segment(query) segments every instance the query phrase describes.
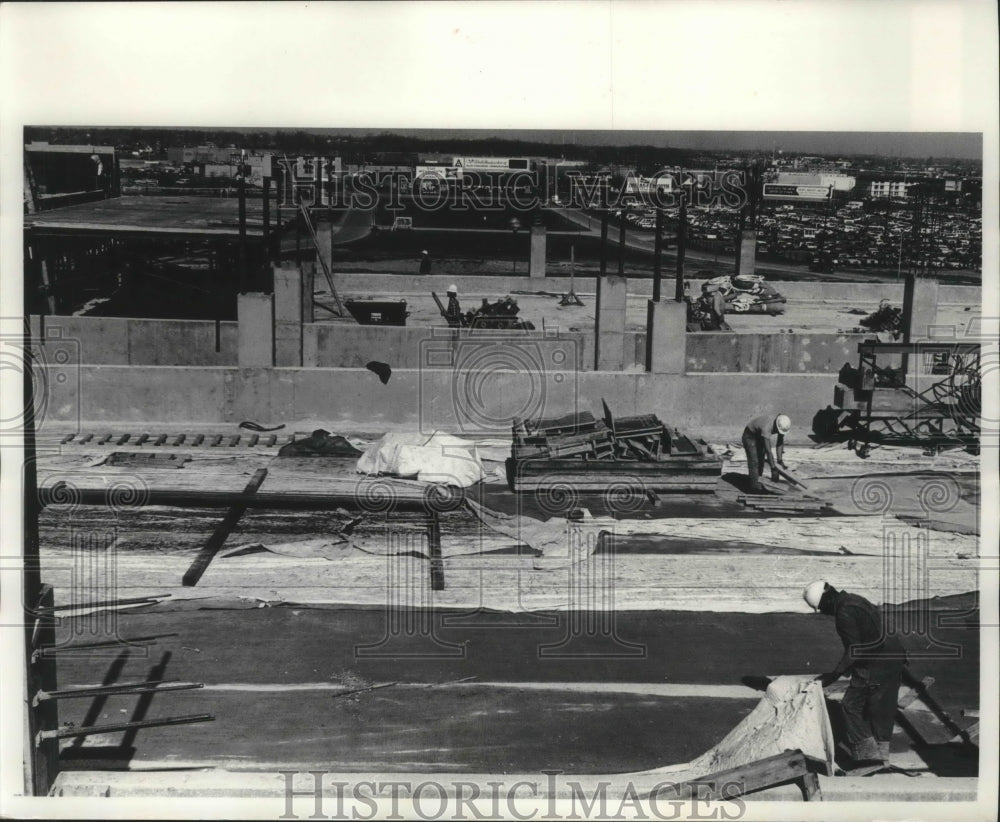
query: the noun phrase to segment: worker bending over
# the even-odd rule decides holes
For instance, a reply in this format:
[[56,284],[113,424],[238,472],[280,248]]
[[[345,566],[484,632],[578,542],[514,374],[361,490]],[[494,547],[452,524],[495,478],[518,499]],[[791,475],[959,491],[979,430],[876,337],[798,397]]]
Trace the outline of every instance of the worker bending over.
[[835,617],[835,627],[846,649],[836,667],[830,672],[817,677],[825,688],[847,672],[851,673],[850,683],[841,703],[851,755],[856,762],[888,762],[899,689],[907,658],[905,650],[898,637],[886,631],[884,621],[878,608],[861,596],[837,590],[823,580],[808,585],[802,594],[808,605],[820,613]]
[[[742,435],[742,442],[746,455],[751,490],[759,491],[763,490],[759,479],[763,475],[765,462],[771,467],[771,477],[773,481],[780,481],[778,467],[787,468],[783,461],[784,437],[791,428],[791,419],[782,413],[774,417],[765,414],[754,418],[746,425]],[[777,434],[775,449],[772,451],[771,434]]]

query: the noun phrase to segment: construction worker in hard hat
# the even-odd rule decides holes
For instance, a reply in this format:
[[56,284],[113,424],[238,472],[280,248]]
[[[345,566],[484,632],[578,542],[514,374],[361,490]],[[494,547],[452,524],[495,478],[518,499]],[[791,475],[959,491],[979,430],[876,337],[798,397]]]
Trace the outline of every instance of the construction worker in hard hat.
[[[771,477],[773,481],[780,481],[778,467],[787,468],[783,461],[784,439],[791,427],[791,419],[783,414],[774,415],[767,414],[754,417],[746,426],[742,435],[742,444],[747,458],[750,491],[763,491],[759,478],[763,475],[765,462],[771,467]],[[776,434],[776,444],[772,451],[771,436]]]
[[462,311],[458,299],[458,292],[457,285],[453,284],[447,288],[448,304],[445,313],[445,318],[448,323],[449,327],[462,327]]
[[906,651],[898,637],[888,630],[883,613],[873,604],[861,596],[838,590],[825,581],[815,581],[805,588],[803,595],[806,602],[815,611],[835,618],[835,625],[845,650],[834,670],[816,677],[825,688],[846,673],[851,673],[850,684],[842,699],[841,706],[845,722],[846,736],[852,759],[857,763],[888,762],[899,689],[907,659]]
[[419,269],[419,275],[430,275],[432,262],[428,250],[422,250]]

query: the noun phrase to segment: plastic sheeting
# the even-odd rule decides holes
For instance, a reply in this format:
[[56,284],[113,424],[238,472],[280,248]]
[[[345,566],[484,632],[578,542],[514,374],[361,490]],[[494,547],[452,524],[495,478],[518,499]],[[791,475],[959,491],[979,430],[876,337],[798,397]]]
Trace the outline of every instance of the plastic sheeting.
[[389,433],[368,447],[358,461],[356,469],[359,473],[371,475],[390,474],[401,478],[460,487],[468,487],[482,480],[485,474],[481,460],[474,442],[440,432],[429,435],[414,433]]
[[833,774],[835,746],[822,688],[813,675],[776,677],[769,685],[764,697],[751,713],[714,747],[689,763],[657,769],[649,773],[669,773],[673,782],[683,782],[741,766],[795,749],[826,763],[827,774]]

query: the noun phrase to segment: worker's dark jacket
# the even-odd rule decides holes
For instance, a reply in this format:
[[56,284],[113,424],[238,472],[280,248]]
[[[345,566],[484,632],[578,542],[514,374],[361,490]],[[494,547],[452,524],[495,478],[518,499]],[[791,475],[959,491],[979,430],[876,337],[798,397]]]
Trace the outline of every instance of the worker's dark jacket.
[[842,591],[837,593],[834,604],[836,628],[846,651],[833,672],[840,674],[850,669],[863,678],[878,681],[887,676],[898,675],[906,660],[905,649],[897,636],[886,633],[883,617],[879,609],[863,597]]

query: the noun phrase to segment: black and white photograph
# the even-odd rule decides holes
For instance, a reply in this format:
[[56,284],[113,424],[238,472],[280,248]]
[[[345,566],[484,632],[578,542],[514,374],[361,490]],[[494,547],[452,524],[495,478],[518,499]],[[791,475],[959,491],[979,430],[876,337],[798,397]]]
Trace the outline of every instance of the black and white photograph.
[[998,361],[1000,357],[997,7],[984,2],[610,2],[4,3],[0,7],[2,103],[2,540],[0,544],[0,817],[372,820],[996,819],[998,756]]

